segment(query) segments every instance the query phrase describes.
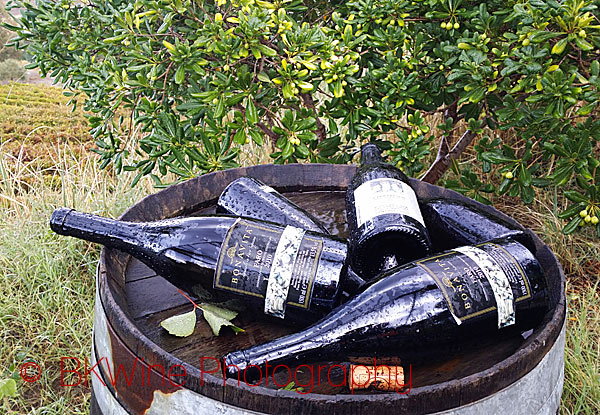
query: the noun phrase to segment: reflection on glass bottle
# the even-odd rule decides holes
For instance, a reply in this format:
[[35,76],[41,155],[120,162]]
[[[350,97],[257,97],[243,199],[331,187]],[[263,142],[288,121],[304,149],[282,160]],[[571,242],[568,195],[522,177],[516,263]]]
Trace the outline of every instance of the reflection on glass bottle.
[[313,322],[334,308],[339,299],[341,278],[345,277],[347,249],[345,242],[333,237],[289,226],[285,227],[267,222],[223,216],[211,216],[168,219],[145,223],[124,222],[63,208],[53,212],[50,222],[51,228],[57,233],[91,241],[128,253],[142,261],[176,286],[188,291],[198,283],[210,284],[219,291],[242,298],[252,308],[263,311],[268,315],[301,324]]
[[433,236],[432,240],[434,252],[453,248],[462,245],[468,245],[480,243],[491,239],[511,236],[516,237],[523,233],[520,227],[502,219],[497,215],[491,214],[473,204],[468,204],[455,199],[439,198],[421,200],[421,208],[427,228]]
[[383,271],[424,256],[430,251],[431,242],[419,206],[416,195],[410,184],[408,177],[397,168],[383,161],[378,147],[373,143],[362,146],[361,165],[348,188],[346,198],[346,212],[350,233],[350,263],[352,268],[365,279],[371,278]]
[[326,234],[330,233],[326,229],[316,218],[269,186],[252,177],[242,177],[233,181],[224,189],[217,202],[217,213],[223,213],[268,221],[284,225],[288,225],[312,231]]
[[313,325],[299,332],[248,349],[227,354],[224,358],[227,376],[234,377],[248,369],[250,377],[255,369],[252,365],[263,367],[267,361],[273,367],[279,364],[302,364],[316,361],[339,360],[352,356],[395,356],[405,361],[441,352],[458,340],[470,339],[474,341],[487,333],[508,327],[533,328],[540,322],[547,308],[548,296],[546,280],[539,263],[530,251],[519,242],[507,238],[488,242],[475,246],[465,246],[410,263],[386,272],[368,283],[362,292]]

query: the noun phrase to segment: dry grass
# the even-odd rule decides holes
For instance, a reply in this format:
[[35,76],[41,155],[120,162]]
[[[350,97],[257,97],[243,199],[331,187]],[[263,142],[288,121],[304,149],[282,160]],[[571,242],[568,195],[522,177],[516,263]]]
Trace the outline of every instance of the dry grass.
[[27,162],[0,149],[0,229],[0,270],[0,331],[3,341],[0,345],[0,371],[17,369],[23,361],[34,361],[42,367],[42,378],[33,384],[20,382],[18,398],[4,400],[0,406],[4,414],[65,414],[86,413],[90,389],[81,387],[61,387],[60,382],[60,357],[75,356],[82,360],[89,354],[90,348],[94,291],[94,274],[99,248],[80,241],[60,238],[48,229],[48,219],[53,209],[60,206],[68,206],[113,217],[153,189],[143,185],[131,190],[127,177],[114,177],[99,170],[93,156],[78,154],[65,144],[56,144],[53,152],[48,154],[53,167],[51,172],[36,169],[33,161]]

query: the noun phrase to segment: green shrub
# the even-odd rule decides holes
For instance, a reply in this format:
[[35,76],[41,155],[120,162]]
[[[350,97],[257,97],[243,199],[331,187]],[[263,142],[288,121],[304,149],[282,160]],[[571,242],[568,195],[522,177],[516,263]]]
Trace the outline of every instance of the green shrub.
[[[423,174],[424,181],[437,182],[466,148],[474,148],[482,175],[466,168],[448,185],[485,202],[487,192],[520,196],[526,204],[535,200],[535,187],[558,186],[557,194],[572,201],[561,217],[570,220],[564,230],[567,234],[583,224],[595,224],[600,213],[599,123],[597,115],[600,82],[598,9],[595,2],[580,0],[489,1],[484,3],[458,0],[353,0],[338,4],[319,0],[220,0],[206,2],[185,0],[87,1],[85,5],[77,2],[40,0],[34,5],[14,0],[13,5],[26,8],[17,26],[6,26],[19,34],[18,47],[27,49],[43,73],[56,77],[74,94],[87,93],[85,108],[93,113],[89,119],[103,167],[113,162],[115,170],[137,170],[138,178],[150,173],[158,185],[169,170],[183,179],[208,171],[234,166],[240,149],[252,143],[271,146],[274,163],[298,161],[348,163],[361,141],[375,140],[411,175]],[[433,134],[423,117],[443,113],[445,121],[436,128],[443,136],[435,163],[426,167],[424,160],[432,152]],[[143,132],[135,147],[136,162],[125,166],[131,121],[118,109],[130,108],[132,122]],[[497,137],[508,129],[523,141],[519,148],[512,148]],[[497,170],[502,174],[502,183],[495,187],[489,173]],[[458,125],[469,128],[461,137],[453,137]]]
[[9,59],[15,59],[19,60],[23,58],[23,53],[13,47],[7,47],[6,45],[10,40],[11,38],[15,37],[15,33],[12,32],[3,27],[0,27],[0,62]]
[[23,64],[21,61],[14,59],[9,59],[0,62],[0,81],[14,80],[18,80],[23,78],[26,72]]
[[[13,47],[7,46],[6,45],[11,39],[15,37],[15,33],[9,30],[4,27],[0,27],[0,62],[8,59],[12,59],[23,60],[23,53]],[[6,11],[3,6],[4,2],[0,3],[0,22],[8,21],[12,19]]]

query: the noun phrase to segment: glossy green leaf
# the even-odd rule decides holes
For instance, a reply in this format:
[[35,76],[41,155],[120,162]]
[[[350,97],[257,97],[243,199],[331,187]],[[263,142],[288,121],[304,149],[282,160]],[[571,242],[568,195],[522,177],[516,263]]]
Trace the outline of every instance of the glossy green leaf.
[[562,230],[563,234],[568,235],[574,232],[577,228],[579,224],[583,219],[579,216],[575,216]]
[[582,50],[585,51],[589,51],[594,49],[593,45],[588,42],[585,40],[579,37],[576,37],[575,40],[576,45]]
[[269,57],[273,57],[277,55],[277,51],[265,45],[259,43],[258,48],[264,55]]
[[588,200],[585,196],[580,193],[576,191],[570,191],[570,190],[564,192],[565,197],[570,200],[574,202],[588,202]]
[[264,142],[263,137],[263,135],[259,132],[255,130],[251,129],[250,131],[249,129],[249,135],[250,135],[252,139],[257,145],[262,146]]
[[598,76],[600,75],[600,63],[596,60],[595,60],[591,62],[590,67],[590,71],[592,75],[597,77]]
[[527,187],[531,186],[532,178],[530,171],[528,170],[526,165],[525,164],[521,164],[519,168],[519,181],[523,186]]
[[551,51],[552,54],[557,54],[559,55],[563,53],[566,47],[568,42],[568,38],[564,38],[555,43]]
[[553,173],[552,178],[557,186],[561,186],[567,183],[568,181],[571,177],[573,172],[574,166],[572,165],[566,165],[559,168]]
[[234,142],[235,142],[240,145],[246,144],[247,140],[246,134],[244,128],[239,128],[236,132],[234,136]]
[[260,49],[257,47],[251,47],[251,51],[253,55],[256,59],[261,59],[262,55]]
[[[175,53],[176,51],[176,47],[172,44],[169,42],[165,40],[163,40],[163,44],[171,53]],[[125,37],[123,34],[123,38]]]
[[183,66],[181,66],[177,68],[175,75],[175,83],[178,84],[182,84],[185,78],[185,70]]
[[310,152],[308,148],[305,144],[301,143],[302,144],[297,145],[295,150],[297,154],[298,155],[302,158],[307,158],[310,154]]
[[485,152],[481,154],[482,158],[487,161],[495,164],[504,163],[514,162],[516,160],[513,158],[509,157],[497,152]]
[[259,72],[257,75],[257,77],[260,81],[270,83],[272,82],[268,75],[264,72]]
[[548,186],[553,182],[549,179],[545,178],[532,178],[532,185],[538,187],[544,187]]
[[566,210],[562,212],[560,212],[557,216],[561,219],[566,219],[571,217],[575,215],[579,215],[580,211],[584,209],[586,205],[578,203],[577,203]]
[[339,80],[334,83],[334,96],[337,98],[339,98],[343,96],[343,87],[340,80]]
[[258,116],[256,108],[252,98],[248,98],[248,102],[246,108],[246,116],[248,121],[250,125],[255,125],[258,121]]
[[282,158],[286,159],[290,157],[293,154],[294,150],[294,146],[293,146],[288,142],[287,142],[282,151]]
[[218,118],[222,117],[224,115],[225,111],[225,105],[223,96],[221,96],[218,100],[218,102],[215,111],[215,117]]
[[535,192],[533,188],[529,186],[521,186],[521,197],[524,203],[527,204],[531,204],[534,200],[535,196]]

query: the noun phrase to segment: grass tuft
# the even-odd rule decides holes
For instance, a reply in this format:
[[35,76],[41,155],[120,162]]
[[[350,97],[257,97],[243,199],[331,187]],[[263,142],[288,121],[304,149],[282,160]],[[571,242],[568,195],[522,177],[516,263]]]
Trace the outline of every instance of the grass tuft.
[[[84,155],[65,144],[55,144],[54,151],[49,153],[52,169],[39,169],[35,161],[26,161],[0,149],[0,230],[0,334],[3,341],[0,345],[0,378],[7,378],[12,372],[18,380],[18,396],[0,402],[0,412],[6,414],[87,414],[90,388],[81,386],[71,387],[61,386],[61,357],[77,357],[82,363],[91,350],[91,332],[93,321],[94,279],[99,247],[76,239],[59,237],[49,229],[48,222],[51,213],[56,207],[67,206],[94,213],[114,217],[153,189],[144,185],[131,189],[129,176],[116,177],[99,170],[93,154]],[[42,370],[42,377],[36,383],[27,383],[20,380],[17,371],[22,363],[29,361],[39,364]]]
[[567,327],[565,375],[565,383],[562,400],[561,413],[566,415],[577,414],[600,414],[600,285],[596,283],[584,288],[580,287],[576,290],[568,286],[567,297],[568,295],[569,309]]

